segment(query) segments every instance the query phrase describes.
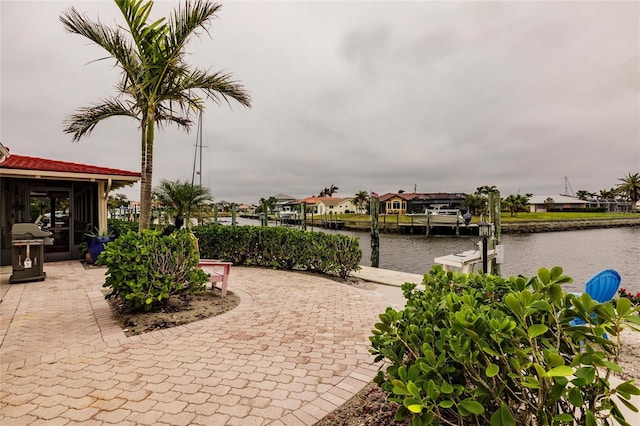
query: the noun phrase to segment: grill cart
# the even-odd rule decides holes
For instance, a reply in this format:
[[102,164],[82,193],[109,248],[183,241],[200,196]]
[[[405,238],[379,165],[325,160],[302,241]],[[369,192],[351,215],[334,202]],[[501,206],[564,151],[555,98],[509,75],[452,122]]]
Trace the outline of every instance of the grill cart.
[[16,283],[34,281],[42,281],[46,278],[46,274],[43,270],[44,258],[44,245],[53,245],[52,233],[41,229],[36,223],[17,223],[12,226],[12,274],[9,279],[9,283]]

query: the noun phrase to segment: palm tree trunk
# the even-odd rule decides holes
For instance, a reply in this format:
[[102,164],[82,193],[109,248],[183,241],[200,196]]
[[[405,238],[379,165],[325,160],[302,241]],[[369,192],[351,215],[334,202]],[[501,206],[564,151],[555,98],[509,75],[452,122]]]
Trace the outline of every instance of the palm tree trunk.
[[154,123],[154,116],[153,111],[149,111],[147,116],[146,125],[146,141],[145,141],[142,155],[143,159],[141,178],[141,194],[140,207],[139,230],[148,229],[150,228],[150,215],[152,184],[153,160]]

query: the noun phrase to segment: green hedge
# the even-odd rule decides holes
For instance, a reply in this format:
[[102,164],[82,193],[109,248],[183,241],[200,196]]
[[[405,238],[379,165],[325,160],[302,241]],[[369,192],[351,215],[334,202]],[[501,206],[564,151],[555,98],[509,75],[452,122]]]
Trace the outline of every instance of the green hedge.
[[259,266],[293,270],[306,270],[327,273],[335,273],[344,279],[352,272],[360,269],[359,265],[362,255],[357,238],[340,235],[306,231],[282,227],[224,226],[213,224],[193,228],[193,232],[198,240],[201,257],[231,261],[236,265]]
[[137,221],[127,221],[119,219],[108,219],[108,229],[113,233],[115,238],[120,237],[118,236],[126,234],[130,231],[134,231],[137,233],[139,226]]
[[[490,425],[612,424],[614,419],[621,424],[626,424],[619,403],[631,407],[630,397],[640,392],[631,380],[614,387],[610,381],[611,373],[622,371],[616,363],[620,353],[620,334],[624,324],[636,325],[640,322],[629,300],[624,298],[602,304],[594,301],[586,294],[579,297],[564,292],[560,285],[573,280],[562,274],[562,268],[540,269],[536,278],[512,277],[508,279],[488,275],[445,272],[437,266],[423,278],[424,290],[417,290],[417,284],[405,283],[402,288],[407,301],[404,311],[389,308],[381,315],[371,338],[375,361],[386,360],[386,369],[375,379],[400,407],[395,415],[399,419],[411,418],[411,425],[449,424]],[[583,325],[571,324],[576,317],[587,322]]]

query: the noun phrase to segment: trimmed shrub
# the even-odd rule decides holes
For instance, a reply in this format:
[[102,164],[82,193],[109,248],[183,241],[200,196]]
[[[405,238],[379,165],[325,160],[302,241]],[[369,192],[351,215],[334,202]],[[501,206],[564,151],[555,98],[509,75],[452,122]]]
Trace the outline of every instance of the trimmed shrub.
[[134,222],[117,219],[108,219],[108,227],[113,233],[115,238],[116,238],[131,231],[137,232],[139,225],[137,221]]
[[[630,396],[640,394],[640,390],[630,380],[612,388],[609,379],[612,372],[621,370],[616,363],[620,352],[619,334],[625,323],[640,324],[640,320],[626,297],[602,304],[594,301],[586,294],[579,297],[564,292],[560,285],[573,280],[563,275],[561,268],[540,269],[536,278],[512,277],[508,279],[489,275],[446,272],[435,266],[423,279],[424,290],[416,290],[417,284],[405,283],[402,288],[407,301],[404,311],[389,308],[382,314],[370,339],[376,361],[386,360],[388,367],[379,373],[376,380],[389,395],[389,399],[402,404],[396,413],[397,420],[411,417],[412,425],[449,424],[478,424],[489,425],[612,424],[613,419],[626,425],[618,403],[631,407]],[[580,317],[586,324],[573,326],[570,321]]]
[[172,295],[203,290],[209,274],[197,268],[199,257],[192,235],[187,231],[181,231],[164,236],[157,231],[146,230],[141,233],[130,231],[108,244],[99,258],[98,263],[107,266],[106,279],[104,286],[111,289],[105,298],[118,297],[130,308],[149,310],[165,304]]
[[260,266],[291,270],[295,269],[337,274],[344,279],[353,271],[358,270],[362,255],[357,238],[342,235],[321,233],[281,227],[226,226],[214,225],[195,227],[193,231],[197,238],[202,257],[219,259],[232,262],[237,265]]

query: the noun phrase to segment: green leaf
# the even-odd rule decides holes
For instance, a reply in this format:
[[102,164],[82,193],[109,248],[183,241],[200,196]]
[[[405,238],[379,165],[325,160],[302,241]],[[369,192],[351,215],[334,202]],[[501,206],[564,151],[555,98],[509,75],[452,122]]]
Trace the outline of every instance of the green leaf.
[[530,327],[529,326],[528,333],[529,337],[533,339],[547,332],[548,331],[548,327],[546,325],[542,324],[535,324]]
[[485,373],[487,377],[493,377],[497,375],[499,371],[499,367],[495,364],[491,363],[487,366]]
[[477,415],[481,414],[484,412],[484,408],[481,404],[476,401],[471,400],[469,399],[465,399],[459,403],[459,406],[470,413]]
[[619,316],[623,316],[627,314],[631,308],[631,302],[628,298],[624,297],[621,297],[617,299],[616,307]]
[[454,401],[452,400],[444,400],[439,403],[440,408],[441,407],[447,409],[453,407],[454,403]]
[[562,413],[564,414],[559,414],[553,417],[554,423],[557,422],[566,422],[570,423],[574,420],[572,415],[568,413]]
[[410,395],[417,399],[421,399],[420,390],[411,380],[407,384],[407,389]]
[[574,372],[572,367],[568,366],[559,366],[553,368],[546,373],[550,377],[566,377],[572,375]]
[[495,411],[491,417],[491,426],[516,426],[515,419],[512,414],[508,407],[503,403],[502,403],[500,407]]
[[424,407],[420,401],[413,398],[405,398],[403,401],[403,405],[410,411],[413,413],[421,413]]
[[444,382],[441,386],[440,391],[445,394],[449,394],[453,393],[454,389],[452,385],[450,383],[446,382]]
[[622,372],[622,368],[617,364],[609,361],[603,360],[602,361],[602,365],[615,372]]
[[538,271],[538,277],[542,283],[546,285],[550,282],[551,276],[551,275],[548,269],[544,268],[540,268]]
[[633,395],[640,395],[640,389],[633,384],[633,380],[629,380],[631,381],[624,382],[619,385],[615,388],[617,390],[616,391],[625,393]]
[[582,379],[584,380],[584,384],[586,385],[591,384],[594,382],[595,378],[595,372],[596,372],[595,368],[591,367],[582,367],[578,369],[577,369],[574,374],[577,378]]
[[584,401],[580,388],[576,387],[574,387],[569,390],[567,397],[570,403],[576,407],[581,407],[584,405]]
[[597,426],[597,421],[594,415],[591,410],[587,410],[586,413],[586,426]]
[[522,307],[514,294],[510,293],[504,297],[504,301],[514,314],[518,317],[522,317],[523,310]]

